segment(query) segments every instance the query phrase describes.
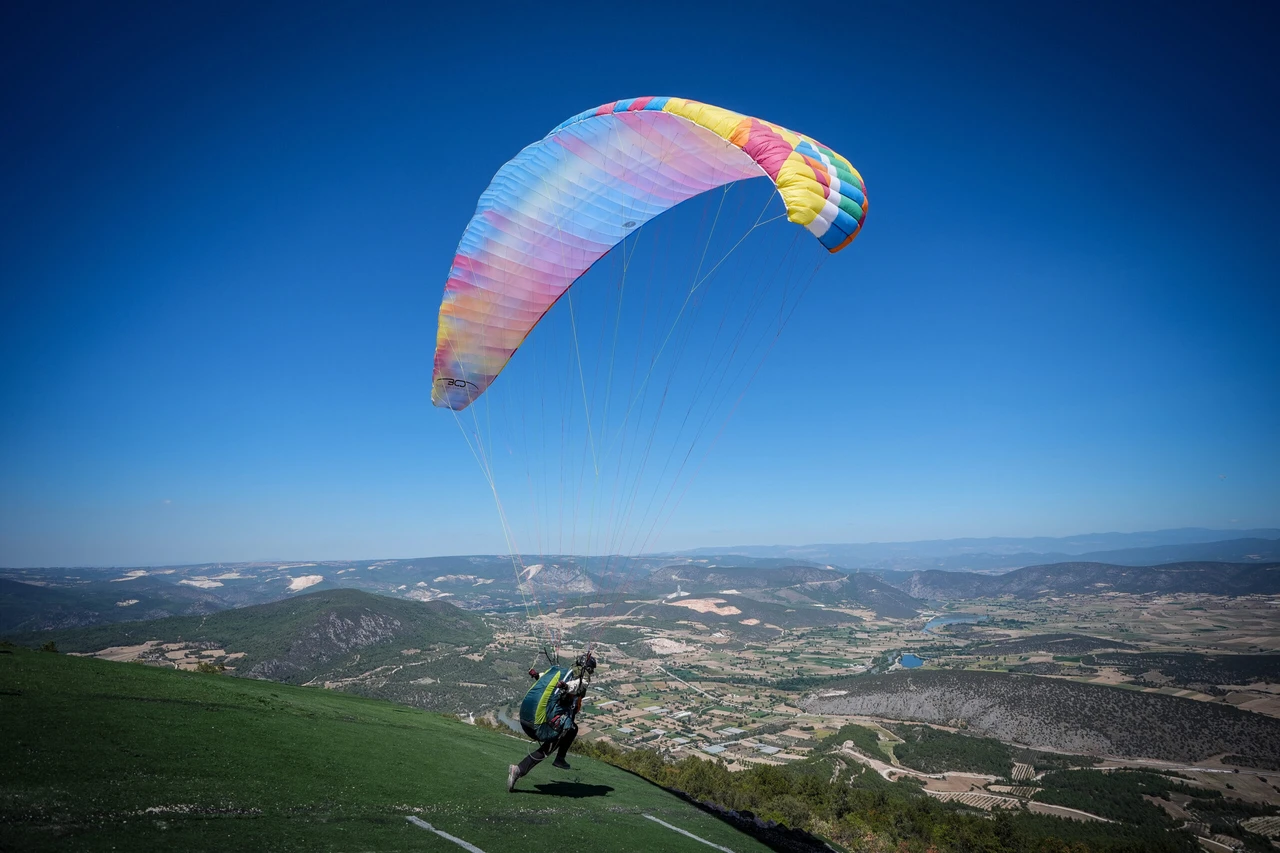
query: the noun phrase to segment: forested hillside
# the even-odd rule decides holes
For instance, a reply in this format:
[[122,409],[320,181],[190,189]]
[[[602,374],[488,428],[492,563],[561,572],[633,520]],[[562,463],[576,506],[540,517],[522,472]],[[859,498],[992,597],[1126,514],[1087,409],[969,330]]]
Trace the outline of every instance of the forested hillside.
[[824,692],[846,691],[846,695],[807,698],[802,704],[809,712],[882,716],[894,719],[963,726],[973,732],[1036,748],[1193,762],[1224,753],[1244,753],[1280,761],[1280,720],[1218,704],[1066,680],[1000,673],[938,671],[902,672],[825,683]]

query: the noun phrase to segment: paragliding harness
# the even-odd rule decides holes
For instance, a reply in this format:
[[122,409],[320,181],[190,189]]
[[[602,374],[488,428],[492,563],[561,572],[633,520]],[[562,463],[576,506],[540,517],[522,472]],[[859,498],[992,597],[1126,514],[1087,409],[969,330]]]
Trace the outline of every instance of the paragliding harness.
[[[561,737],[565,732],[574,726],[574,720],[596,664],[595,660],[589,651],[579,656],[571,668],[559,665],[550,653],[544,649],[543,654],[552,665],[542,673],[521,702],[519,717],[522,728],[527,736],[541,743]],[[570,693],[564,685],[572,679],[580,679],[579,687]]]

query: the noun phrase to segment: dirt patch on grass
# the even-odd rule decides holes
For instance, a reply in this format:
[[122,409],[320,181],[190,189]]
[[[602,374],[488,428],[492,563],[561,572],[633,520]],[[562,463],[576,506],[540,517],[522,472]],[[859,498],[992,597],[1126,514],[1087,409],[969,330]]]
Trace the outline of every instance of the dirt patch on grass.
[[711,613],[724,616],[737,615],[743,612],[738,608],[726,603],[724,599],[712,599],[688,599],[666,602],[669,605],[674,606],[685,607],[700,613]]

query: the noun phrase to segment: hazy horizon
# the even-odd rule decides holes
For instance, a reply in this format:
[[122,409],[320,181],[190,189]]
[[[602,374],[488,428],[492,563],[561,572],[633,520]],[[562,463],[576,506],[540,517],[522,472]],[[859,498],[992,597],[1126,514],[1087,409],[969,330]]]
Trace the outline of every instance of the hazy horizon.
[[[1219,529],[1200,527],[1180,527],[1135,531],[1102,531],[1053,536],[976,536],[855,542],[767,543],[693,546],[689,548],[658,550],[635,555],[566,553],[542,556],[578,557],[629,556],[637,557],[674,556],[735,555],[734,549],[767,549],[774,548],[801,549],[823,547],[882,547],[916,545],[943,545],[968,542],[1005,542],[1064,541],[1100,537],[1124,537],[1157,536],[1160,544],[1194,544],[1252,538],[1280,538],[1280,524],[1274,527]],[[173,560],[160,562],[63,563],[0,564],[0,570],[33,568],[112,569],[195,566],[215,564],[337,562],[427,559],[477,556],[508,556],[508,551],[486,552],[413,553],[409,554],[369,553],[334,556],[288,555]],[[1168,536],[1185,533],[1199,534],[1209,538]],[[1095,549],[1100,551],[1143,546],[1118,546]],[[1042,554],[1046,552],[1026,550],[1012,553]]]

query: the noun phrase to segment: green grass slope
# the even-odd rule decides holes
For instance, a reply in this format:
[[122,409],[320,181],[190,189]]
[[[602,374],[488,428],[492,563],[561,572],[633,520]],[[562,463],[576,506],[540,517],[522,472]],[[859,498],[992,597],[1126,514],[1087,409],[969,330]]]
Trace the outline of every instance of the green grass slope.
[[459,847],[406,821],[411,814],[490,853],[521,853],[553,844],[558,849],[602,851],[701,851],[709,848],[643,817],[649,814],[734,851],[765,851],[761,844],[634,775],[582,756],[573,756],[573,771],[555,771],[547,761],[522,781],[514,795],[505,790],[506,767],[525,753],[525,742],[413,709],[324,690],[72,657],[0,647],[0,711],[7,731],[0,741],[0,849],[361,850],[458,851]]

